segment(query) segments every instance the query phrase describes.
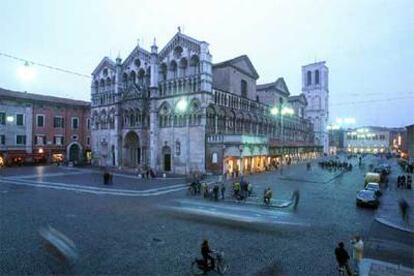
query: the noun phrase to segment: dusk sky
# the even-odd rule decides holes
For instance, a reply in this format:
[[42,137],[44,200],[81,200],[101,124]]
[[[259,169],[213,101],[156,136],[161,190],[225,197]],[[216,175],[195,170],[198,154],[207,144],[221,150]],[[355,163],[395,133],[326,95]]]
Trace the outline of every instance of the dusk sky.
[[[1,0],[0,53],[89,75],[104,56],[125,58],[136,45],[139,38],[141,47],[149,49],[155,36],[160,50],[174,35],[180,25],[184,34],[209,43],[214,63],[245,54],[249,56],[260,76],[258,83],[272,82],[279,77],[284,77],[292,95],[300,94],[301,90],[301,66],[316,61],[325,60],[330,71],[330,122],[339,117],[355,117],[356,125],[405,126],[414,123],[414,1],[407,0],[337,1],[240,1],[157,1],[61,0],[41,1]],[[35,66],[36,74],[32,81],[20,79],[18,72],[23,63],[0,55],[0,87],[12,90],[90,100],[90,79],[63,73]]]

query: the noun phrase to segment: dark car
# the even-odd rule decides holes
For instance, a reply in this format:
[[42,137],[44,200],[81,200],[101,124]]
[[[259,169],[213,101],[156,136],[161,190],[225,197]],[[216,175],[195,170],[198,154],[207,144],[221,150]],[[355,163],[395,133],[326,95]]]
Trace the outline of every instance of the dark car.
[[364,189],[357,193],[356,200],[356,205],[359,207],[365,207],[363,206],[377,208],[379,204],[379,201],[377,196],[376,195],[375,191],[371,190],[366,190]]

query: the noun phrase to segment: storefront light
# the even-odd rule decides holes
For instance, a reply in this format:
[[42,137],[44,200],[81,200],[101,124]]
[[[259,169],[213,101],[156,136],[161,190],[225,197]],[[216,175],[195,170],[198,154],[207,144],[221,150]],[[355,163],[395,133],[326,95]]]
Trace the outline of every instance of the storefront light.
[[38,153],[42,154],[44,152],[43,148],[39,148]]

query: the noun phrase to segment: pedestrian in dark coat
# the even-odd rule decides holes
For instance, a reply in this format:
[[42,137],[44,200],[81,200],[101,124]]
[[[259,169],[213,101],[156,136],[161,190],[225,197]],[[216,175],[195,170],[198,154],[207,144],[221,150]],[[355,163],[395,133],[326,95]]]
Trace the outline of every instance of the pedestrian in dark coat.
[[335,253],[336,259],[340,268],[345,268],[347,275],[351,276],[352,275],[352,271],[350,265],[349,266],[349,261],[350,257],[347,251],[345,250],[343,241],[342,243],[341,241],[336,248],[335,251]]

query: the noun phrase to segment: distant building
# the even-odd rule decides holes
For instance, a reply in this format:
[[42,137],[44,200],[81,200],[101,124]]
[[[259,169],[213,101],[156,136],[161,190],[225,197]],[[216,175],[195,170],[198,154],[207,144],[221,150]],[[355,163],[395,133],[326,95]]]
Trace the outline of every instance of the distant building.
[[329,137],[327,127],[328,127],[329,113],[329,91],[328,84],[329,72],[328,68],[325,64],[325,62],[318,62],[302,66],[302,91],[306,99],[308,104],[305,111],[306,117],[308,119],[312,122],[315,134],[315,143],[319,145],[323,146],[324,153],[328,153],[329,149]]
[[[289,91],[282,77],[275,82],[256,85],[259,76],[250,59],[245,55],[213,64],[208,42],[198,40],[178,32],[159,52],[154,42],[149,52],[138,45],[123,62],[119,57],[114,61],[105,56],[92,73],[93,79],[91,86],[92,108],[92,146],[95,159],[94,163],[101,166],[110,166],[126,168],[151,168],[159,172],[187,174],[195,170],[222,173],[232,173],[238,171],[246,173],[262,171],[278,162],[288,162],[318,156],[322,148],[314,144],[313,124],[305,118],[303,111],[306,107],[306,99],[300,97],[289,101]],[[298,114],[292,114],[292,108],[297,108]]]
[[342,128],[337,128],[339,129],[330,129],[328,133],[329,133],[329,154],[335,154],[346,151],[346,149],[344,145],[344,140],[345,132],[346,130]]
[[371,126],[369,127],[364,127],[353,129],[349,129],[345,131],[344,136],[344,146],[347,152],[354,153],[401,153],[401,152],[405,146],[405,142],[406,136],[404,128],[395,128],[375,127]]
[[413,124],[406,127],[407,131],[407,149],[408,157],[410,161],[414,162],[414,124]]
[[90,126],[89,112],[90,106],[89,102],[80,101],[69,99],[35,94],[23,92],[16,92],[0,88],[0,152],[3,162],[13,163],[24,162],[69,161],[80,162],[91,158],[89,124]]

